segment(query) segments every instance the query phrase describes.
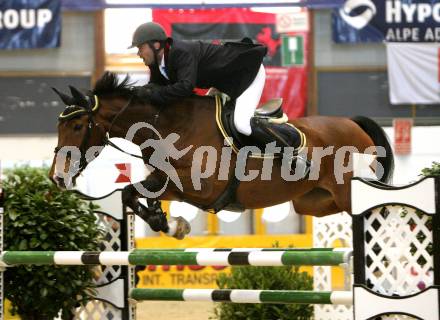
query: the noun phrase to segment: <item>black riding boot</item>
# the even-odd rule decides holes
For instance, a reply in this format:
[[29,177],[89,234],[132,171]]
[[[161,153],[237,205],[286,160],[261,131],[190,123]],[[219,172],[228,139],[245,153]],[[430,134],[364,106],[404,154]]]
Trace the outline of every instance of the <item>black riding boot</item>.
[[[251,120],[251,126],[252,132],[251,136],[256,144],[260,149],[263,154],[267,144],[275,142],[277,147],[281,147],[281,154],[284,154],[284,147],[292,147],[296,149],[300,147],[301,143],[301,138],[299,134],[296,130],[290,130],[283,135],[283,131],[276,127],[276,125],[270,123],[265,119],[253,117]],[[302,162],[297,165],[304,165],[304,179],[307,178],[310,172],[311,162],[307,158],[295,153],[290,161],[291,172],[295,172],[298,160]]]

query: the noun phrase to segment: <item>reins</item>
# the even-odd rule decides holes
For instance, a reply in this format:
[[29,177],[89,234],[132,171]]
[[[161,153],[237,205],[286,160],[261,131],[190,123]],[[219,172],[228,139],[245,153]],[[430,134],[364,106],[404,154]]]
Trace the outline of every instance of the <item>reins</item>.
[[[126,151],[121,148],[111,141],[110,140],[110,136],[111,130],[118,117],[128,108],[132,101],[133,97],[130,97],[129,101],[127,103],[116,115],[111,122],[109,128],[106,132],[104,139],[104,146],[108,145],[116,149],[121,152],[133,157],[144,160],[144,158],[143,157]],[[155,126],[158,120],[161,109],[160,107],[158,111],[153,117],[153,124],[151,125]],[[154,135],[154,130],[153,132],[151,139]]]
[[116,115],[111,122],[108,130],[106,131],[103,143],[105,144],[103,146],[108,145],[118,150],[119,151],[131,156],[137,158],[143,159],[143,157],[135,154],[130,153],[124,150],[115,144],[111,141],[110,140],[110,136],[111,130],[114,124],[118,118],[130,105],[132,101],[133,97],[130,97],[130,98],[124,107],[120,109],[118,113]]
[[[79,148],[81,153],[80,164],[79,168],[81,169],[85,168],[87,161],[85,155],[85,148],[92,133],[92,128],[98,124],[94,120],[94,113],[98,110],[99,106],[98,98],[95,94],[94,99],[94,107],[84,108],[65,115],[62,113],[59,117],[59,121],[65,121],[74,117],[76,117],[82,114],[87,114],[88,119],[88,123],[87,130]],[[132,95],[123,108],[120,109],[111,122],[108,130],[106,130],[103,141],[103,146],[108,145],[116,149],[121,152],[133,157],[144,160],[143,157],[126,151],[121,148],[111,141],[110,142],[110,137],[112,129],[114,125],[118,119],[128,108],[131,104],[133,99]],[[154,113],[152,124],[154,126],[157,124],[161,110],[160,107],[155,115]],[[153,138],[156,133],[152,130],[153,131],[151,135],[148,139]],[[56,147],[54,151],[57,153],[62,148]]]

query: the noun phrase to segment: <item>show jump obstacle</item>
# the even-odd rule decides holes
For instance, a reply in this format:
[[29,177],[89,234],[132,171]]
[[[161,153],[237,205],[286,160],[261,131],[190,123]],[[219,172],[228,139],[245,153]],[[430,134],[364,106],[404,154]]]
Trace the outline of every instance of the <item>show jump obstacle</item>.
[[[96,299],[91,300],[85,305],[74,310],[74,319],[121,319],[128,320],[135,319],[136,314],[135,304],[128,304],[129,293],[134,286],[134,267],[115,265],[102,266],[99,278],[95,279],[96,289],[97,294]],[[109,254],[117,255],[122,251],[132,250],[134,247],[134,215],[127,213],[121,202],[121,190],[115,190],[115,191],[101,198],[93,198],[82,195],[82,197],[94,203],[100,207],[94,211],[97,218],[97,223],[104,232],[103,241],[100,245],[100,250]],[[1,233],[0,242],[1,250],[3,250],[3,215],[0,215],[0,223]],[[3,283],[1,280],[1,299],[0,304],[2,307],[0,320],[4,319],[3,304]],[[0,213],[2,209],[2,202],[0,202]],[[3,276],[3,272],[0,272],[0,276]]]
[[64,251],[7,251],[2,254],[0,260],[4,265],[9,266],[24,264],[53,265],[103,265],[107,266],[118,265],[138,265],[142,266],[153,265],[187,265],[210,266],[214,265],[225,266],[251,265],[252,266],[288,266],[286,265],[307,266],[321,265],[328,266],[337,266],[343,263],[348,263],[351,253],[351,249],[315,250],[310,250],[302,249],[298,250],[268,251],[258,251],[250,250],[247,252],[241,252],[233,251],[229,252],[215,251],[207,251],[203,250],[194,252],[164,251],[163,250],[153,251],[139,249],[128,252],[98,252]]
[[[440,243],[439,202],[440,178],[428,177],[402,188],[356,178],[352,180],[353,250],[347,249],[197,249],[172,250],[159,249],[106,252],[3,252],[0,261],[4,267],[23,264],[88,265],[193,265],[242,265],[265,266],[306,265],[325,266],[346,265],[353,261],[354,283],[352,291],[305,291],[259,290],[170,289],[133,289],[128,277],[116,288],[100,291],[110,299],[125,294],[125,301],[112,301],[111,305],[126,307],[129,300],[210,301],[241,303],[282,303],[333,304],[353,304],[354,319],[371,319],[385,315],[406,315],[425,320],[440,320],[439,304],[440,266]],[[123,318],[130,316],[126,311]]]

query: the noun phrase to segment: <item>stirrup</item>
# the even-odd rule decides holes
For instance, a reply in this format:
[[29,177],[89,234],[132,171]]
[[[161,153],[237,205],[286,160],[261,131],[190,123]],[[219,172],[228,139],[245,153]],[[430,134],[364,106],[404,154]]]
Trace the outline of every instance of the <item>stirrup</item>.
[[296,170],[300,170],[300,172],[303,172],[301,179],[302,180],[308,179],[309,176],[313,165],[313,162],[309,160],[301,155],[296,155],[289,159],[290,172],[296,174]]
[[276,98],[270,100],[263,104],[260,108],[255,110],[255,115],[256,117],[269,118],[278,118],[282,116],[283,115],[282,106],[283,99],[281,98]]
[[278,124],[282,124],[288,122],[289,119],[282,109],[282,105],[283,99],[281,98],[275,98],[277,99],[272,99],[262,105],[259,109],[255,110],[254,117],[266,119],[271,123]]

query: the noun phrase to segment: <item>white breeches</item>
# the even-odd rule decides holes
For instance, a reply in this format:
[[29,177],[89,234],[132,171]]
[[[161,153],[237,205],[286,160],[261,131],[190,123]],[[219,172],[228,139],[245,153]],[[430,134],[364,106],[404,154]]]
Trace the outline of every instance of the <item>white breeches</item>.
[[263,90],[265,83],[266,76],[265,69],[262,64],[255,78],[248,88],[236,99],[236,104],[234,112],[234,124],[237,130],[241,133],[247,136],[251,135],[252,131],[251,128],[250,120],[253,116],[256,109],[259,103]]

